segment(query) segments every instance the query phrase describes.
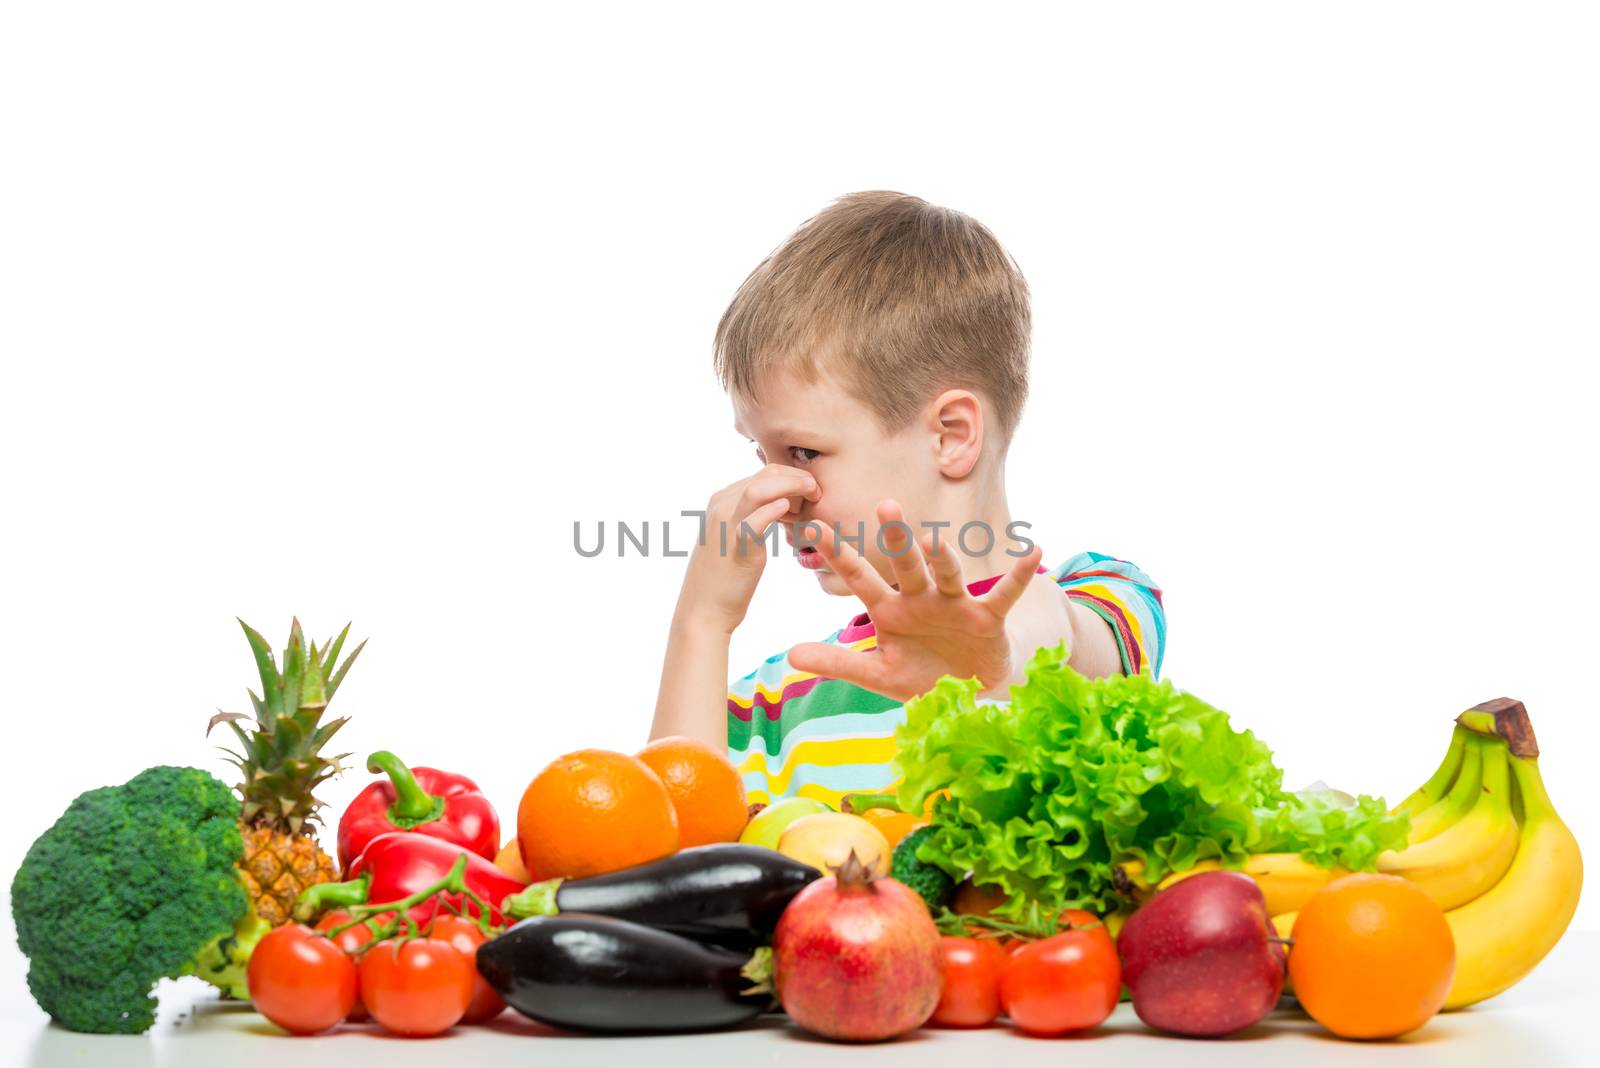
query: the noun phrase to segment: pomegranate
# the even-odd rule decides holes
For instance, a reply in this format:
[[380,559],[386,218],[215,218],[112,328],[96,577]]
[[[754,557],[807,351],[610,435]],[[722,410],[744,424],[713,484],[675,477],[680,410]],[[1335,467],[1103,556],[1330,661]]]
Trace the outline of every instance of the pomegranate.
[[774,981],[778,999],[789,1016],[804,1029],[829,1038],[856,1041],[884,1040],[915,1030],[930,1018],[940,999],[943,983],[943,953],[941,938],[921,897],[900,882],[878,875],[852,851],[834,875],[810,883],[789,903],[773,933]]

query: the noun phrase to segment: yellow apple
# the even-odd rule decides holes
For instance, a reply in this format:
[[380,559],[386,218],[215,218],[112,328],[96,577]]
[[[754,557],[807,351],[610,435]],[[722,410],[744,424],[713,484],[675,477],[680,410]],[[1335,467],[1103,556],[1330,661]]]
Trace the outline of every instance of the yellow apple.
[[780,853],[816,867],[826,875],[832,875],[853,851],[860,861],[880,875],[887,875],[890,869],[892,852],[886,837],[868,821],[856,815],[829,812],[801,817],[790,824],[779,839],[777,848]]

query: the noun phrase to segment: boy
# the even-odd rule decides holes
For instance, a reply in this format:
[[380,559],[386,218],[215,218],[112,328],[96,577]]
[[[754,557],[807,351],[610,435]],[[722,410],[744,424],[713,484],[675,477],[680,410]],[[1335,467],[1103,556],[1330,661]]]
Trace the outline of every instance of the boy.
[[[1133,564],[1083,552],[1047,571],[1040,548],[1019,537],[1006,503],[1003,463],[1027,390],[1030,320],[1028,289],[1019,270],[988,230],[966,216],[896,192],[866,192],[845,197],[797,229],[740,287],[716,330],[715,368],[732,401],[736,430],[752,441],[763,468],[711,497],[672,620],[651,738],[690,734],[726,748],[755,803],[806,795],[834,805],[847,793],[884,791],[895,782],[893,731],[904,719],[903,704],[945,674],[979,678],[982,698],[1003,698],[1037,648],[1067,640],[1072,666],[1089,676],[1160,669],[1165,627],[1160,591]],[[867,610],[823,642],[799,644],[727,686],[729,637],[744,615],[766,562],[775,523],[827,594],[857,596]]]

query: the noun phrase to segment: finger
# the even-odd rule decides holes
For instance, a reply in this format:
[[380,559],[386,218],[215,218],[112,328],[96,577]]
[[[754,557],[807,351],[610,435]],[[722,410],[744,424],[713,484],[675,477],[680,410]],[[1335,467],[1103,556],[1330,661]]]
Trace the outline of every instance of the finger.
[[1025,556],[1019,559],[1012,568],[997,581],[980,599],[994,611],[997,616],[1004,617],[1018,601],[1031,582],[1042,554],[1042,548],[1035,544]]
[[775,500],[784,502],[786,514],[799,514],[804,502],[814,496],[815,480],[808,483],[802,479],[785,478],[764,478],[759,482],[753,479],[741,493],[734,507],[734,516],[747,515]]
[[965,596],[967,592],[963,577],[961,565],[956,555],[951,549],[947,542],[935,540],[931,531],[927,534],[928,553],[935,584],[941,594],[954,597]]
[[832,570],[844,580],[847,586],[869,609],[894,593],[891,588],[851,545],[837,538],[831,526],[819,523],[820,533],[815,545]]
[[906,595],[920,594],[930,586],[930,578],[921,548],[911,536],[910,529],[897,502],[887,500],[879,504],[877,511],[884,547],[889,555],[900,593]]
[[810,642],[798,644],[790,649],[788,655],[789,664],[797,670],[828,678],[840,679],[881,694],[889,684],[882,657],[875,652],[860,652],[825,643]]
[[749,501],[750,508],[763,503],[769,499],[786,493],[814,497],[821,495],[813,474],[797,467],[774,464],[768,464],[759,470],[728,485],[718,492],[714,497],[735,502]]
[[742,501],[747,510],[780,496],[797,500],[810,500],[814,502],[820,498],[820,486],[811,474],[798,468],[771,465],[751,477],[746,485]]
[[787,498],[779,498],[753,511],[736,527],[735,540],[738,555],[743,556],[755,548],[758,543],[764,541],[765,536],[772,523],[788,513],[789,506]]
[[763,534],[771,523],[782,517],[787,511],[788,503],[787,499],[781,497],[754,510],[746,517],[745,521],[757,535]]

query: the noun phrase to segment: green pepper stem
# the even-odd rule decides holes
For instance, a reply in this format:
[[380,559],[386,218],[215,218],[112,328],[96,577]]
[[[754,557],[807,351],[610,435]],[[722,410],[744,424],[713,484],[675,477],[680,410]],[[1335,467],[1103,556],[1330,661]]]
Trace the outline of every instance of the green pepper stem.
[[903,811],[894,793],[853,793],[842,798],[840,810],[848,814],[860,814],[874,808],[882,808],[897,812]]
[[383,772],[388,776],[395,794],[395,800],[386,813],[391,824],[409,831],[421,824],[433,821],[443,816],[444,797],[428,794],[419,784],[414,774],[398,756],[388,751],[376,751],[368,757],[367,766],[369,772]]
[[501,912],[507,916],[519,919],[537,916],[553,916],[560,911],[556,898],[563,879],[555,878],[531,884],[522,890],[507,896],[501,904]]
[[298,895],[294,909],[294,918],[302,923],[331,908],[341,908],[366,904],[370,886],[370,873],[364,873],[360,878],[344,882],[335,882],[316,884],[307,888]]

